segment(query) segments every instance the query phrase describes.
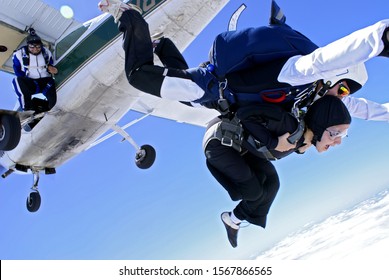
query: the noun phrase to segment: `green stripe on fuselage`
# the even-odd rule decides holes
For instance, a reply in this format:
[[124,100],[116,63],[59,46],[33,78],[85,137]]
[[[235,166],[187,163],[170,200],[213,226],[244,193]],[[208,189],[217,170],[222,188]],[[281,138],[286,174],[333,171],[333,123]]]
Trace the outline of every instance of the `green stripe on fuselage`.
[[[111,42],[119,36],[120,36],[117,25],[114,21],[112,16],[110,17],[94,30],[83,40],[55,65],[58,69],[58,73],[55,77],[56,81],[56,86],[58,87],[65,82],[79,69]],[[133,0],[129,2],[143,8],[148,9],[143,11],[143,16],[145,16],[162,4],[165,0]]]

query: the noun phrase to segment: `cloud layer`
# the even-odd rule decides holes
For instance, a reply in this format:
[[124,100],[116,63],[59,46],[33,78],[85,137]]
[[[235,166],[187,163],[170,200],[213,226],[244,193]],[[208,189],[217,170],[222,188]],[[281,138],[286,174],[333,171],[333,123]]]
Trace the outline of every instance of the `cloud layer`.
[[389,189],[383,192],[351,209],[330,217],[320,224],[306,226],[303,230],[292,235],[280,242],[273,248],[259,255],[256,259],[297,260],[329,260],[380,259],[389,259]]

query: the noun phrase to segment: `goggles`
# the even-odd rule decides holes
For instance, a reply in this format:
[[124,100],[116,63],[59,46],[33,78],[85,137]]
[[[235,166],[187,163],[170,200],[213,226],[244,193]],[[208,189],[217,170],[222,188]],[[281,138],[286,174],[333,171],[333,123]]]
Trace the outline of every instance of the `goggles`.
[[41,48],[41,45],[39,44],[29,44],[28,47],[32,49],[32,48],[39,49]]
[[327,129],[324,131],[327,131],[329,134],[329,136],[331,140],[335,140],[335,139],[340,137],[341,138],[347,137],[348,135],[348,131],[347,129],[343,131],[335,131]]
[[344,82],[340,82],[339,84],[338,91],[338,95],[343,97],[346,96],[350,94],[350,90],[347,86],[342,83]]

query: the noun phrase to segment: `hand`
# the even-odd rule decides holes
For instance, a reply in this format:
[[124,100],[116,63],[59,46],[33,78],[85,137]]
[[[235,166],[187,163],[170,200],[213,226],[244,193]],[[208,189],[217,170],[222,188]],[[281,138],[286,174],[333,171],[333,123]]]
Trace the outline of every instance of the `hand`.
[[47,69],[50,74],[54,74],[54,75],[58,73],[58,69],[56,67],[49,65],[47,68]]
[[389,27],[387,27],[385,31],[386,33],[386,39],[388,43],[389,41]]
[[283,152],[296,148],[296,144],[290,144],[288,140],[287,140],[290,135],[290,133],[286,133],[283,135],[278,137],[278,144],[275,149],[276,150],[280,152]]

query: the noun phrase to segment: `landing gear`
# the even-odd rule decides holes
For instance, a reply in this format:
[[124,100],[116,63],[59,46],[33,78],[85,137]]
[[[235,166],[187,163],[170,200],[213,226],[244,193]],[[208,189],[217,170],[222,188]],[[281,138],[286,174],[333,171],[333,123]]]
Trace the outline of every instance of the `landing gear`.
[[156,152],[154,148],[152,146],[148,145],[142,145],[136,154],[135,161],[137,166],[141,169],[146,169],[150,168],[153,164],[155,160],[156,156]]
[[0,150],[7,151],[14,149],[18,144],[20,140],[21,134],[21,126],[19,118],[17,115],[10,114],[6,113],[1,113],[0,111]]
[[[153,164],[156,158],[156,152],[154,148],[152,146],[148,145],[143,145],[139,147],[129,134],[122,128],[116,125],[113,125],[112,128],[115,132],[123,136],[123,141],[126,140],[137,150],[135,157],[135,162],[137,166],[141,169],[146,169],[150,168]],[[141,119],[137,120],[138,121]]]
[[38,191],[34,192],[31,192],[28,197],[26,202],[27,210],[30,212],[35,212],[39,210],[41,203],[41,197]]
[[41,197],[38,190],[39,176],[39,171],[33,171],[34,180],[33,185],[31,189],[33,190],[29,195],[26,202],[26,206],[28,211],[31,212],[35,212],[39,210],[41,203]]

